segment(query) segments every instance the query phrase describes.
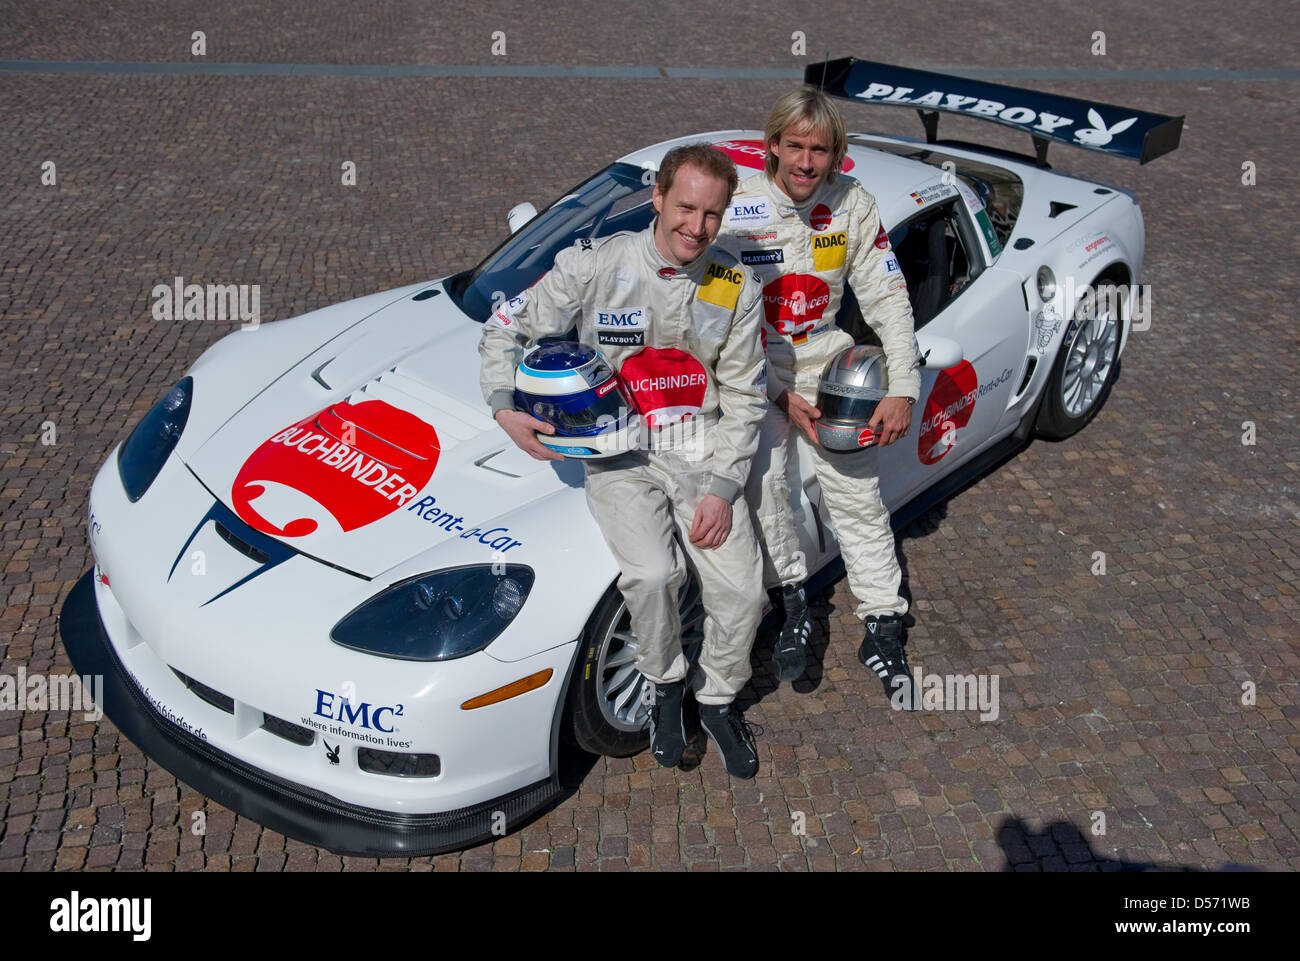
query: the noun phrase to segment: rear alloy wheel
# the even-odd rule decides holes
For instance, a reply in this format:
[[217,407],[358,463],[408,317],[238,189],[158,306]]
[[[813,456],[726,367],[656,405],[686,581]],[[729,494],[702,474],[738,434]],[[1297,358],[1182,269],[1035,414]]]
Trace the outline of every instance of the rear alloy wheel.
[[[574,679],[570,685],[569,706],[573,739],[581,749],[597,754],[620,757],[640,753],[649,743],[648,718],[654,687],[637,670],[638,639],[631,628],[627,607],[617,587],[613,584],[596,609],[586,629]],[[692,575],[678,599],[682,618],[682,644],[689,660],[696,661],[702,646],[704,614],[698,582]]]
[[1046,393],[1035,427],[1037,435],[1051,439],[1062,439],[1070,436],[1086,425],[1105,403],[1119,367],[1119,351],[1125,295],[1114,284],[1104,283],[1095,287],[1095,298],[1090,306],[1087,294],[1076,307],[1049,380],[1044,389]]

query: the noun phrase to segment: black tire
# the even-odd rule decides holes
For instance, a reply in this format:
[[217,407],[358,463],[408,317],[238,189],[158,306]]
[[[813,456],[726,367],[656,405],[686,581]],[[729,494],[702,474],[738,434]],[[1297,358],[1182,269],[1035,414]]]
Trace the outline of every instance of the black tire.
[[1090,307],[1088,293],[1076,305],[1049,378],[1034,429],[1037,436],[1049,439],[1065,439],[1082,429],[1104,405],[1119,371],[1119,346],[1123,330],[1124,300],[1118,287],[1109,281],[1102,281],[1093,288],[1095,296]]
[[[611,586],[595,609],[585,630],[568,695],[566,734],[579,748],[594,754],[617,757],[629,756],[644,750],[649,744],[648,701],[643,693],[651,686],[636,670],[628,650],[629,620],[625,603],[615,584]],[[698,655],[700,637],[697,623],[702,619],[697,582],[693,576],[683,592],[683,643],[689,655]],[[616,692],[623,694],[621,698],[611,697]]]

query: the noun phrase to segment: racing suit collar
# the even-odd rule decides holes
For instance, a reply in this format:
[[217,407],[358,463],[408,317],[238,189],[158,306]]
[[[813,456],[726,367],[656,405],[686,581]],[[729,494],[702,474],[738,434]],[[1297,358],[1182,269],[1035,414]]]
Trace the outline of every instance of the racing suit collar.
[[783,216],[797,215],[809,210],[820,202],[829,185],[825,179],[807,200],[801,203],[796,203],[775,181],[771,176],[765,172],[761,175],[765,192],[776,204],[778,212]]
[[708,261],[712,244],[694,261],[685,265],[677,265],[663,257],[654,240],[654,234],[659,218],[656,216],[641,237],[641,251],[647,265],[662,278],[669,281],[685,278],[699,279]]

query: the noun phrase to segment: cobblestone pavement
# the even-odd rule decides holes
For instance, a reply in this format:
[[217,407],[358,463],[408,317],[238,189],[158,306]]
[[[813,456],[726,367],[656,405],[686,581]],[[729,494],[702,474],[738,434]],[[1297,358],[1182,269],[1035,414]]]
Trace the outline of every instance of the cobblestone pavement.
[[[1292,16],[1280,3],[1182,4],[1176,14],[1122,4],[912,3],[908,19],[886,19],[855,3],[824,2],[811,11],[760,3],[753,18],[610,2],[599,19],[554,5],[476,4],[472,14],[443,20],[417,3],[330,1],[279,8],[270,27],[264,4],[115,3],[108,21],[79,3],[5,4],[0,59],[187,62],[198,29],[211,62],[801,68],[790,37],[804,31],[810,57],[851,54],[917,65],[1042,68],[1048,76],[1021,84],[1188,116],[1181,150],[1146,167],[1056,147],[1056,164],[1136,191],[1145,205],[1153,326],[1132,337],[1121,378],[1100,417],[1070,441],[1031,447],[900,535],[916,618],[909,655],[925,672],[999,675],[1000,717],[982,723],[974,712],[895,713],[855,657],[859,629],[843,579],[819,600],[816,663],[806,682],[776,687],[766,668],[770,639],[760,640],[746,715],[764,727],[759,778],[733,782],[711,750],[693,770],[659,770],[649,756],[571,762],[561,803],[514,834],[461,853],[407,861],[342,858],[283,837],[213,804],[145,757],[110,724],[52,711],[0,711],[0,870],[72,869],[225,870],[1114,870],[1127,863],[1216,868],[1231,862],[1281,870],[1300,866],[1297,550],[1297,335],[1296,51]],[[0,72],[2,202],[0,482],[0,673],[69,671],[55,622],[60,603],[90,563],[84,523],[87,489],[115,442],[230,324],[153,321],[149,291],[178,274],[195,283],[260,283],[263,319],[274,319],[469,267],[505,236],[505,210],[525,198],[541,204],[626,150],[691,131],[760,124],[787,80],[585,78],[142,75]],[[909,113],[857,111],[850,126],[919,135]],[[947,135],[1023,146],[1011,134],[945,118]],[[357,162],[359,186],[339,187],[341,161]],[[1212,70],[1258,69],[1273,79],[1234,80]],[[506,56],[492,56],[492,30],[505,31]],[[41,185],[43,162],[56,163],[57,186]],[[1095,30],[1106,31],[1107,55],[1093,56]],[[1095,70],[1158,71],[1102,80]],[[1244,162],[1255,164],[1257,185],[1242,185]]]

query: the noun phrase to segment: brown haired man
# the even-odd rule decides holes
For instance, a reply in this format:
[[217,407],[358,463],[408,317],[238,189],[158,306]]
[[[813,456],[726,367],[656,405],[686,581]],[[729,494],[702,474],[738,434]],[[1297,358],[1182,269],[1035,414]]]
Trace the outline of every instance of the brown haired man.
[[657,218],[647,230],[579,242],[556,256],[554,266],[536,285],[486,322],[480,346],[482,391],[499,424],[521,449],[542,460],[560,456],[539,445],[534,432],[554,433],[554,428],[513,407],[514,373],[523,348],[543,337],[560,335],[577,324],[578,340],[601,351],[621,378],[642,416],[647,449],[586,463],[587,502],[622,573],[618,582],[637,638],[639,671],[656,686],[651,718],[651,751],[664,767],[679,764],[685,745],[682,710],[688,664],[681,647],[678,598],[689,571],[673,533],[675,524],[699,575],[706,618],[696,691],[702,724],[733,776],[752,778],[759,767],[751,732],[731,703],[750,677],[749,657],[763,605],[759,548],[742,493],[767,403],[762,387],[761,292],[756,278],[725,252],[710,248],[738,179],[730,159],[709,146],[676,147],[664,157],[651,197]]
[[815,403],[821,372],[853,339],[833,323],[847,281],[852,285],[866,321],[878,335],[887,357],[889,396],[880,402],[870,426],[880,446],[892,444],[907,432],[920,385],[912,315],[903,276],[880,222],[874,199],[857,181],[838,176],[848,146],[844,123],[836,105],[822,92],[805,87],[778,100],[765,127],[765,170],[742,183],[731,203],[719,242],[758,273],[764,284],[768,393],[774,402],[764,423],[755,469],[747,492],[764,536],[765,580],[781,584],[787,615],[773,654],[779,680],[794,681],[804,672],[811,623],[802,584],[808,575],[791,514],[786,471],[791,431],[807,444],[835,530],[866,634],[858,658],[879,676],[891,698],[899,684],[912,684],[903,650],[902,615],[907,611],[888,513],[880,498],[874,446],[854,454],[824,454],[817,443]]

